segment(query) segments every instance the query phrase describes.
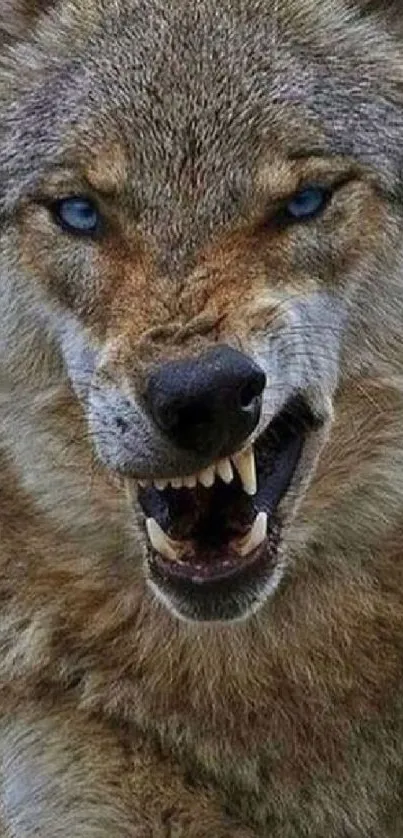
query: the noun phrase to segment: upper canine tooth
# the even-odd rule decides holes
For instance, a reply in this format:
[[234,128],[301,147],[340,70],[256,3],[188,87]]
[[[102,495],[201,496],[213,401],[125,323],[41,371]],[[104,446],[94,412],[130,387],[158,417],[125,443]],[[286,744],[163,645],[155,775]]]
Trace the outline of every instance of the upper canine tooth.
[[176,477],[178,478],[173,478],[170,480],[171,484],[174,489],[178,489],[182,488],[183,484],[183,479],[180,477]]
[[256,494],[257,488],[257,484],[255,458],[253,446],[250,446],[249,448],[242,452],[233,456],[232,459],[234,465],[240,476],[244,490],[247,494],[252,495]]
[[241,557],[245,557],[258,547],[265,539],[267,535],[267,514],[264,512],[260,512],[256,517],[254,522],[249,532],[244,538],[232,541],[231,545]]
[[139,478],[138,483],[141,488],[148,488],[150,485],[150,481],[145,479],[140,479]]
[[216,470],[219,477],[227,484],[231,483],[233,479],[233,471],[231,463],[229,459],[225,458],[217,462],[216,466]]
[[204,487],[208,488],[212,487],[215,481],[215,466],[210,466],[200,472],[197,476],[199,481]]
[[166,534],[154,518],[148,518],[146,521],[146,527],[151,544],[155,550],[170,561],[174,561],[178,560],[183,550],[183,544],[172,539]]
[[185,487],[191,489],[196,487],[197,483],[197,479],[196,475],[191,475],[183,478],[183,483]]
[[163,491],[167,486],[169,481],[165,479],[156,479],[153,481],[155,486],[159,491]]

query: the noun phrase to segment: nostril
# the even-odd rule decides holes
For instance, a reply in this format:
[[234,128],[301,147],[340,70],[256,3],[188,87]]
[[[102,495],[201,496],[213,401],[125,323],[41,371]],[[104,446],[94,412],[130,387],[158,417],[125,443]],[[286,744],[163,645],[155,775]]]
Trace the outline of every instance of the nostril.
[[213,421],[213,417],[211,409],[205,405],[196,403],[182,407],[177,415],[177,425],[179,430],[181,427],[185,428],[189,427],[192,428],[210,425],[209,424]]
[[174,402],[165,401],[161,399],[154,404],[154,417],[162,429],[168,431],[177,427],[178,421],[178,417],[180,409],[179,405]]
[[210,408],[200,403],[192,403],[183,405],[178,401],[166,402],[162,401],[156,406],[154,406],[154,415],[157,422],[163,431],[173,433],[179,435],[185,434],[189,431],[205,427],[212,423],[213,419],[212,412]]
[[247,385],[242,388],[240,392],[239,397],[240,404],[242,408],[246,408],[250,406],[251,402],[255,400],[256,396],[254,389],[251,385]]
[[203,453],[208,450],[214,440],[216,425],[214,412],[211,407],[199,402],[173,406],[168,404],[161,410],[156,418],[161,430],[169,435],[174,442],[182,448]]
[[247,408],[256,402],[257,398],[260,397],[264,389],[266,382],[266,378],[263,373],[253,377],[250,381],[243,385],[239,393],[239,403],[242,408]]

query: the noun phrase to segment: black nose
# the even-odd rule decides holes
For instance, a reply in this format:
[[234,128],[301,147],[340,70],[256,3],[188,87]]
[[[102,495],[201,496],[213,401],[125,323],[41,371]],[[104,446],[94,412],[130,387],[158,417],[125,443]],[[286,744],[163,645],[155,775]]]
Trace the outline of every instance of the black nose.
[[265,373],[248,357],[235,349],[221,345],[194,359],[165,363],[153,372],[149,378],[146,396],[150,411],[157,425],[177,446],[213,458],[226,455],[237,449],[253,430],[259,421],[261,409],[261,396],[266,383]]

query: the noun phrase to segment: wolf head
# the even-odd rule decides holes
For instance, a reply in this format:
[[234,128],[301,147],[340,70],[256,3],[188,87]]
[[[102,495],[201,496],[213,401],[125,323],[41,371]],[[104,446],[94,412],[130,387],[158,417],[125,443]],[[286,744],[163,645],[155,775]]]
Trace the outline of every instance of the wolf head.
[[[55,347],[85,416],[97,456],[107,469],[123,477],[142,546],[144,570],[154,592],[179,616],[189,620],[238,620],[257,610],[277,588],[298,542],[298,551],[328,502],[330,480],[335,508],[344,492],[372,479],[356,461],[357,446],[377,457],[381,444],[365,426],[360,438],[351,433],[353,417],[371,409],[362,391],[372,382],[387,387],[401,375],[403,359],[399,338],[403,306],[401,272],[402,64],[397,59],[392,26],[382,28],[365,3],[361,10],[340,2],[234,0],[166,3],[150,0],[111,3],[93,0],[85,5],[71,2],[39,12],[23,38],[20,30],[8,33],[1,74],[0,181],[1,247],[0,272],[3,289],[2,338],[4,366],[10,379],[29,384],[34,335],[48,355]],[[358,503],[353,531],[368,532],[367,520]],[[22,333],[17,340],[8,306],[18,307]],[[340,427],[347,441],[340,451]]]

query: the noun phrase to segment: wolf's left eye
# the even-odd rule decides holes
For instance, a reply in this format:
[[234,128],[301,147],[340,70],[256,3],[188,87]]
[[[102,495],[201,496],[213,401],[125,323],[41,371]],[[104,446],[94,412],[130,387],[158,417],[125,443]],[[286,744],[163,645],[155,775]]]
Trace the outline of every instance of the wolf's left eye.
[[100,213],[95,204],[91,199],[79,196],[75,196],[58,200],[52,204],[51,211],[56,221],[67,231],[78,235],[87,236],[96,234],[99,230],[101,219]]
[[315,217],[323,211],[330,197],[330,191],[328,188],[314,185],[315,186],[309,186],[296,193],[286,205],[285,210],[289,220],[294,221],[307,220]]

